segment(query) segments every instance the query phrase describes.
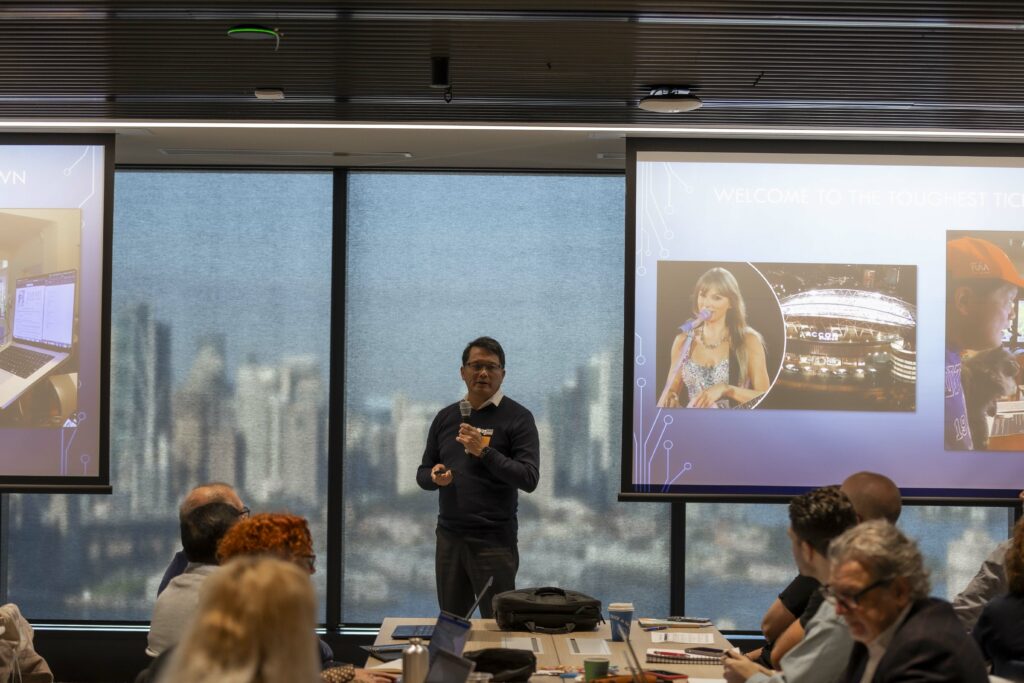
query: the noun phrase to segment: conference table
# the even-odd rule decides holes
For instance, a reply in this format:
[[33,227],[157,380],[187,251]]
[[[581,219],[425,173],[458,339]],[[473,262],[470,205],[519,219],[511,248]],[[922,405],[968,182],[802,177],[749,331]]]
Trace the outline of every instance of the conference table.
[[[577,668],[582,671],[584,660],[590,657],[607,657],[612,666],[618,666],[621,673],[628,673],[625,642],[612,642],[609,623],[600,624],[598,630],[557,635],[502,631],[493,619],[473,619],[466,652],[488,648],[511,647],[535,650],[538,671]],[[675,628],[662,631],[645,631],[633,620],[630,641],[644,669],[656,669],[688,674],[693,679],[722,680],[723,668],[721,664],[645,664],[645,653],[648,648],[684,649],[696,645],[673,643],[653,643],[652,636],[661,633],[709,633],[713,639],[709,646],[726,649],[732,646],[715,627],[691,628]],[[390,638],[395,626],[432,624],[434,620],[419,618],[386,618],[373,645],[382,645],[400,642]],[[365,667],[384,670],[400,668],[400,662],[385,663],[370,656]],[[560,680],[556,675],[536,675],[530,678],[531,683],[551,683]],[[589,650],[607,648],[608,654],[585,654]]]

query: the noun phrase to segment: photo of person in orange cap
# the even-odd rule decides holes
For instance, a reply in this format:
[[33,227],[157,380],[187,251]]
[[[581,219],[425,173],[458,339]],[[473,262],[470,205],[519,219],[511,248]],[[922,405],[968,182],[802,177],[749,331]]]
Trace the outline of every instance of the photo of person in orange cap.
[[979,450],[988,447],[988,423],[986,414],[1007,391],[1016,391],[1016,363],[1010,353],[1002,348],[1003,336],[1009,326],[1020,288],[1024,287],[1024,279],[1005,251],[993,242],[976,237],[966,236],[947,240],[944,438],[946,450]]

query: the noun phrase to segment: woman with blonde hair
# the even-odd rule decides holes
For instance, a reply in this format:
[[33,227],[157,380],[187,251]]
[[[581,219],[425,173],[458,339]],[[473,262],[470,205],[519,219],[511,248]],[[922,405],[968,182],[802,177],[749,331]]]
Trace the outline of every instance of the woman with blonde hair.
[[[306,518],[286,513],[261,513],[237,523],[225,534],[218,545],[217,556],[222,564],[246,557],[274,557],[292,564],[308,576],[316,572],[316,561],[311,533]],[[386,673],[356,668],[351,664],[335,662],[330,648],[324,641],[313,639],[319,644],[321,668],[321,678],[329,683],[390,683],[394,678]],[[308,634],[314,634],[311,627]]]
[[731,407],[752,403],[767,391],[770,386],[763,337],[747,324],[745,303],[737,281],[731,272],[717,266],[704,273],[696,283],[693,296],[693,311],[695,318],[682,326],[672,345],[670,370],[657,405],[663,408],[693,407],[698,408]]
[[311,635],[315,626],[315,599],[308,573],[292,563],[271,557],[245,556],[232,560],[205,581],[196,615],[181,643],[176,647],[165,670],[159,678],[160,683],[276,683],[280,682],[315,683],[321,679],[315,639]]

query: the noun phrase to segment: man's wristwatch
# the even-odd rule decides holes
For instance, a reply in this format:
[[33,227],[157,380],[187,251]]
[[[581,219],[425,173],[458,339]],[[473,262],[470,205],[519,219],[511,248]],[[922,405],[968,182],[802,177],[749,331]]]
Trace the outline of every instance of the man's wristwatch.
[[482,459],[488,456],[493,450],[490,446],[485,446],[485,447],[481,449],[479,458],[480,457]]

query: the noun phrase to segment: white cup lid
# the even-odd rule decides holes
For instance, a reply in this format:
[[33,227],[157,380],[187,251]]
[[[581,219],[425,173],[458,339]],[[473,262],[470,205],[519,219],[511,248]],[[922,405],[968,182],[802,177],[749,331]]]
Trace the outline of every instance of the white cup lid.
[[634,609],[633,603],[627,602],[620,602],[616,603],[610,603],[608,607],[609,610],[621,611]]

